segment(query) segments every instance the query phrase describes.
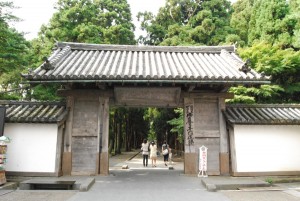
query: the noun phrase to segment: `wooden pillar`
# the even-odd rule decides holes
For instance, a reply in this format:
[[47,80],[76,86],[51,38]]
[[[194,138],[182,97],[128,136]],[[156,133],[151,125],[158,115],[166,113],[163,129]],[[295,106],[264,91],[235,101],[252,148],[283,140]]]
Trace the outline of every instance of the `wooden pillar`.
[[225,99],[223,98],[219,98],[219,115],[220,133],[220,174],[223,175],[229,175],[229,148],[228,141],[229,143],[226,127],[226,122],[223,114],[222,111],[225,110]]
[[184,169],[184,173],[187,174],[197,174],[198,159],[197,155],[198,156],[197,152],[195,148],[194,127],[194,99],[192,98],[184,98],[184,109],[183,107],[184,115],[184,130],[185,142],[184,140],[185,146],[185,152]]
[[108,151],[109,131],[109,98],[101,97],[99,99],[99,113],[98,126],[99,124],[98,131],[99,131],[98,140],[99,144],[98,149],[98,157],[97,164],[96,166],[98,170],[98,174],[104,175],[108,175],[109,173],[109,155]]
[[72,132],[73,120],[74,102],[74,97],[68,96],[67,99],[67,105],[66,105],[69,111],[65,127],[64,138],[64,146],[62,164],[62,171],[63,175],[71,175],[72,167],[72,157],[71,146]]

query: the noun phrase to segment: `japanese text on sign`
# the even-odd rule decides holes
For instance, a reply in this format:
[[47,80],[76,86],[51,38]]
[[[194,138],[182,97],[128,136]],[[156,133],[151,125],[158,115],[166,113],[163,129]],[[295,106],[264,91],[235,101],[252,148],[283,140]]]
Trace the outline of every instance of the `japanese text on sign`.
[[199,149],[199,172],[200,170],[198,177],[201,173],[201,176],[208,176],[205,174],[207,171],[207,152],[208,148],[204,146],[201,146]]
[[186,125],[187,137],[188,145],[190,146],[194,144],[193,132],[193,128],[192,124],[193,124],[192,120],[193,114],[193,107],[192,105],[188,105],[187,107],[186,105],[186,114],[187,122],[186,120],[187,127]]

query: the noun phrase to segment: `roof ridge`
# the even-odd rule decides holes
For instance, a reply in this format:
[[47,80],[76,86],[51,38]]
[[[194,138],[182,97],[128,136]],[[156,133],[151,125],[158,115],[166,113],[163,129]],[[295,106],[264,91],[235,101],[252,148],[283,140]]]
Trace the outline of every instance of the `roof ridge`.
[[276,104],[226,104],[226,107],[248,107],[255,108],[260,107],[258,108],[269,107],[273,107],[280,108],[289,107],[293,107],[300,108],[300,102],[299,104],[297,103],[293,103],[287,104],[289,103],[278,104],[274,103]]
[[23,101],[7,100],[0,100],[0,105],[65,105],[65,101]]
[[63,42],[57,42],[56,44],[56,48],[63,48],[67,46],[71,46],[71,49],[92,50],[123,51],[147,51],[168,52],[198,52],[217,53],[221,53],[221,50],[225,50],[229,52],[235,52],[236,49],[234,45],[220,46],[148,46],[130,45],[126,45],[104,44],[97,44],[85,43]]

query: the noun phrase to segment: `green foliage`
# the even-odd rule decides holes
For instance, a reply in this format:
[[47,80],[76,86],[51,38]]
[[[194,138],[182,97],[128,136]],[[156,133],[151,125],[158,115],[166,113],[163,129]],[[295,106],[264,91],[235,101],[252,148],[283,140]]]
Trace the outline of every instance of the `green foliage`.
[[[268,43],[262,42],[260,43],[255,43],[252,47],[241,49],[239,51],[241,57],[250,59],[252,67],[259,72],[263,73],[268,76],[271,76],[272,85],[261,86],[259,91],[250,90],[250,92],[256,95],[257,101],[278,102],[300,102],[299,94],[300,90],[299,86],[300,78],[300,52],[294,50],[290,48],[286,49],[282,49],[280,45],[272,45]],[[247,93],[249,94],[249,89]]]
[[61,99],[61,97],[58,97],[56,94],[59,87],[59,85],[57,84],[49,84],[45,85],[42,84],[35,86],[32,91],[31,98],[35,100],[50,101],[56,101]]
[[275,182],[274,181],[273,178],[268,177],[268,178],[265,179],[265,181],[271,185]]
[[0,95],[0,99],[3,100],[20,100],[21,98],[19,94],[13,93],[1,93]]
[[241,39],[239,35],[235,34],[228,34],[226,37],[225,45],[226,44],[235,44],[237,46],[241,46],[241,47],[245,46],[245,42]]
[[59,0],[55,8],[58,10],[51,19],[48,25],[43,27],[41,31],[40,37],[46,37],[50,42],[54,42],[55,40],[73,42],[97,43],[116,44],[135,44],[133,30],[134,32],[134,26],[132,22],[130,8],[126,0],[99,0],[95,1],[89,0]]
[[290,8],[288,2],[285,0],[255,0],[254,3],[251,18],[249,24],[249,29],[250,31],[248,36],[248,40],[249,44],[253,44],[257,40],[279,45],[283,47],[290,47],[291,45],[292,39],[297,21],[293,17],[290,13]]
[[[0,2],[0,81],[1,89],[5,91],[21,87],[20,86],[21,80],[21,75],[20,75],[25,68],[28,63],[27,53],[29,47],[29,43],[24,39],[23,34],[19,33],[14,29],[9,26],[8,22],[18,20],[18,18],[12,15],[10,10],[15,8],[11,2]],[[11,98],[16,99],[21,99],[22,95],[20,92],[16,91],[2,96],[3,99]],[[1,12],[5,10],[8,12]]]
[[253,45],[251,48],[240,49],[240,56],[244,58],[249,58],[251,62],[253,67],[260,72],[264,72],[267,75],[272,75],[272,79],[275,83],[280,84],[285,83],[288,76],[292,76],[300,70],[300,52],[292,49],[291,48],[287,49],[281,49],[280,46],[272,45],[268,43],[262,42]]
[[144,120],[148,122],[149,126],[149,131],[147,139],[152,140],[150,141],[154,140],[157,140],[157,132],[156,134],[155,129],[153,123],[155,120],[155,119],[159,118],[160,114],[157,108],[147,108],[149,109],[145,110],[144,116]]
[[234,99],[228,100],[227,101],[227,102],[232,103],[255,104],[253,103],[274,103],[275,100],[280,99],[280,92],[283,92],[283,88],[277,85],[261,85],[261,86],[257,88],[253,87],[237,86],[239,87],[231,87],[229,91],[230,92],[234,94]]
[[233,33],[233,29],[229,26],[231,10],[230,2],[226,0],[210,0],[206,1],[196,0],[167,0],[165,6],[160,9],[158,14],[155,16],[149,12],[139,13],[138,18],[141,22],[141,26],[143,30],[146,30],[147,34],[145,37],[140,37],[139,42],[144,44],[155,45],[217,45],[226,41],[226,36],[231,33]]
[[294,19],[292,20],[296,23],[295,24],[293,31],[292,42],[292,46],[299,49],[300,47],[300,1],[298,0],[289,0],[289,6],[290,10],[289,14],[289,18]]
[[234,13],[233,11],[230,25],[235,29],[236,33],[241,39],[245,43],[237,43],[242,46],[247,45],[251,45],[260,41],[264,41],[268,43],[273,44],[279,45],[284,48],[289,47],[299,48],[300,46],[299,34],[300,22],[300,9],[298,0],[285,1],[285,0],[240,0],[233,4]]
[[168,135],[171,133],[172,125],[168,124],[167,122],[174,118],[178,116],[174,111],[173,109],[165,108],[148,108],[145,112],[144,118],[149,124],[149,130],[148,139],[151,140],[155,140],[159,142],[164,142],[162,141],[167,140],[170,144],[171,140],[171,136]]
[[131,148],[140,148],[140,144],[143,139],[147,138],[148,130],[149,132],[148,121],[144,120],[145,109],[139,108],[129,108],[119,107],[117,108],[110,108],[110,116],[109,121],[110,119],[109,127],[110,125],[109,131],[110,131],[109,135],[110,141],[109,149],[110,153],[120,153],[123,148],[127,151],[131,151]]
[[241,43],[242,42],[237,43],[242,46],[248,44],[249,24],[253,10],[253,6],[254,0],[240,0],[233,4],[233,10],[234,10],[232,14],[230,23],[231,27],[235,29],[236,33],[240,38],[241,41],[244,41]]
[[173,111],[179,116],[175,118],[168,121],[166,122],[172,126],[171,133],[177,134],[177,140],[182,144],[184,141],[184,127],[183,123],[184,121],[183,110],[182,108],[178,108]]

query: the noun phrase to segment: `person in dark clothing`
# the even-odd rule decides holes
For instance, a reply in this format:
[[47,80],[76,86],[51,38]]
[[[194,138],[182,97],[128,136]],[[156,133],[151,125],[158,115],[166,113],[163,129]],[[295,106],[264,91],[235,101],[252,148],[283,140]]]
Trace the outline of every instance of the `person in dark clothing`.
[[169,146],[165,140],[162,146],[162,152],[164,159],[165,166],[167,166],[167,164],[169,156]]
[[148,161],[149,149],[149,145],[146,139],[144,139],[142,144],[141,147],[143,158],[143,164],[144,168],[146,166],[148,166]]

